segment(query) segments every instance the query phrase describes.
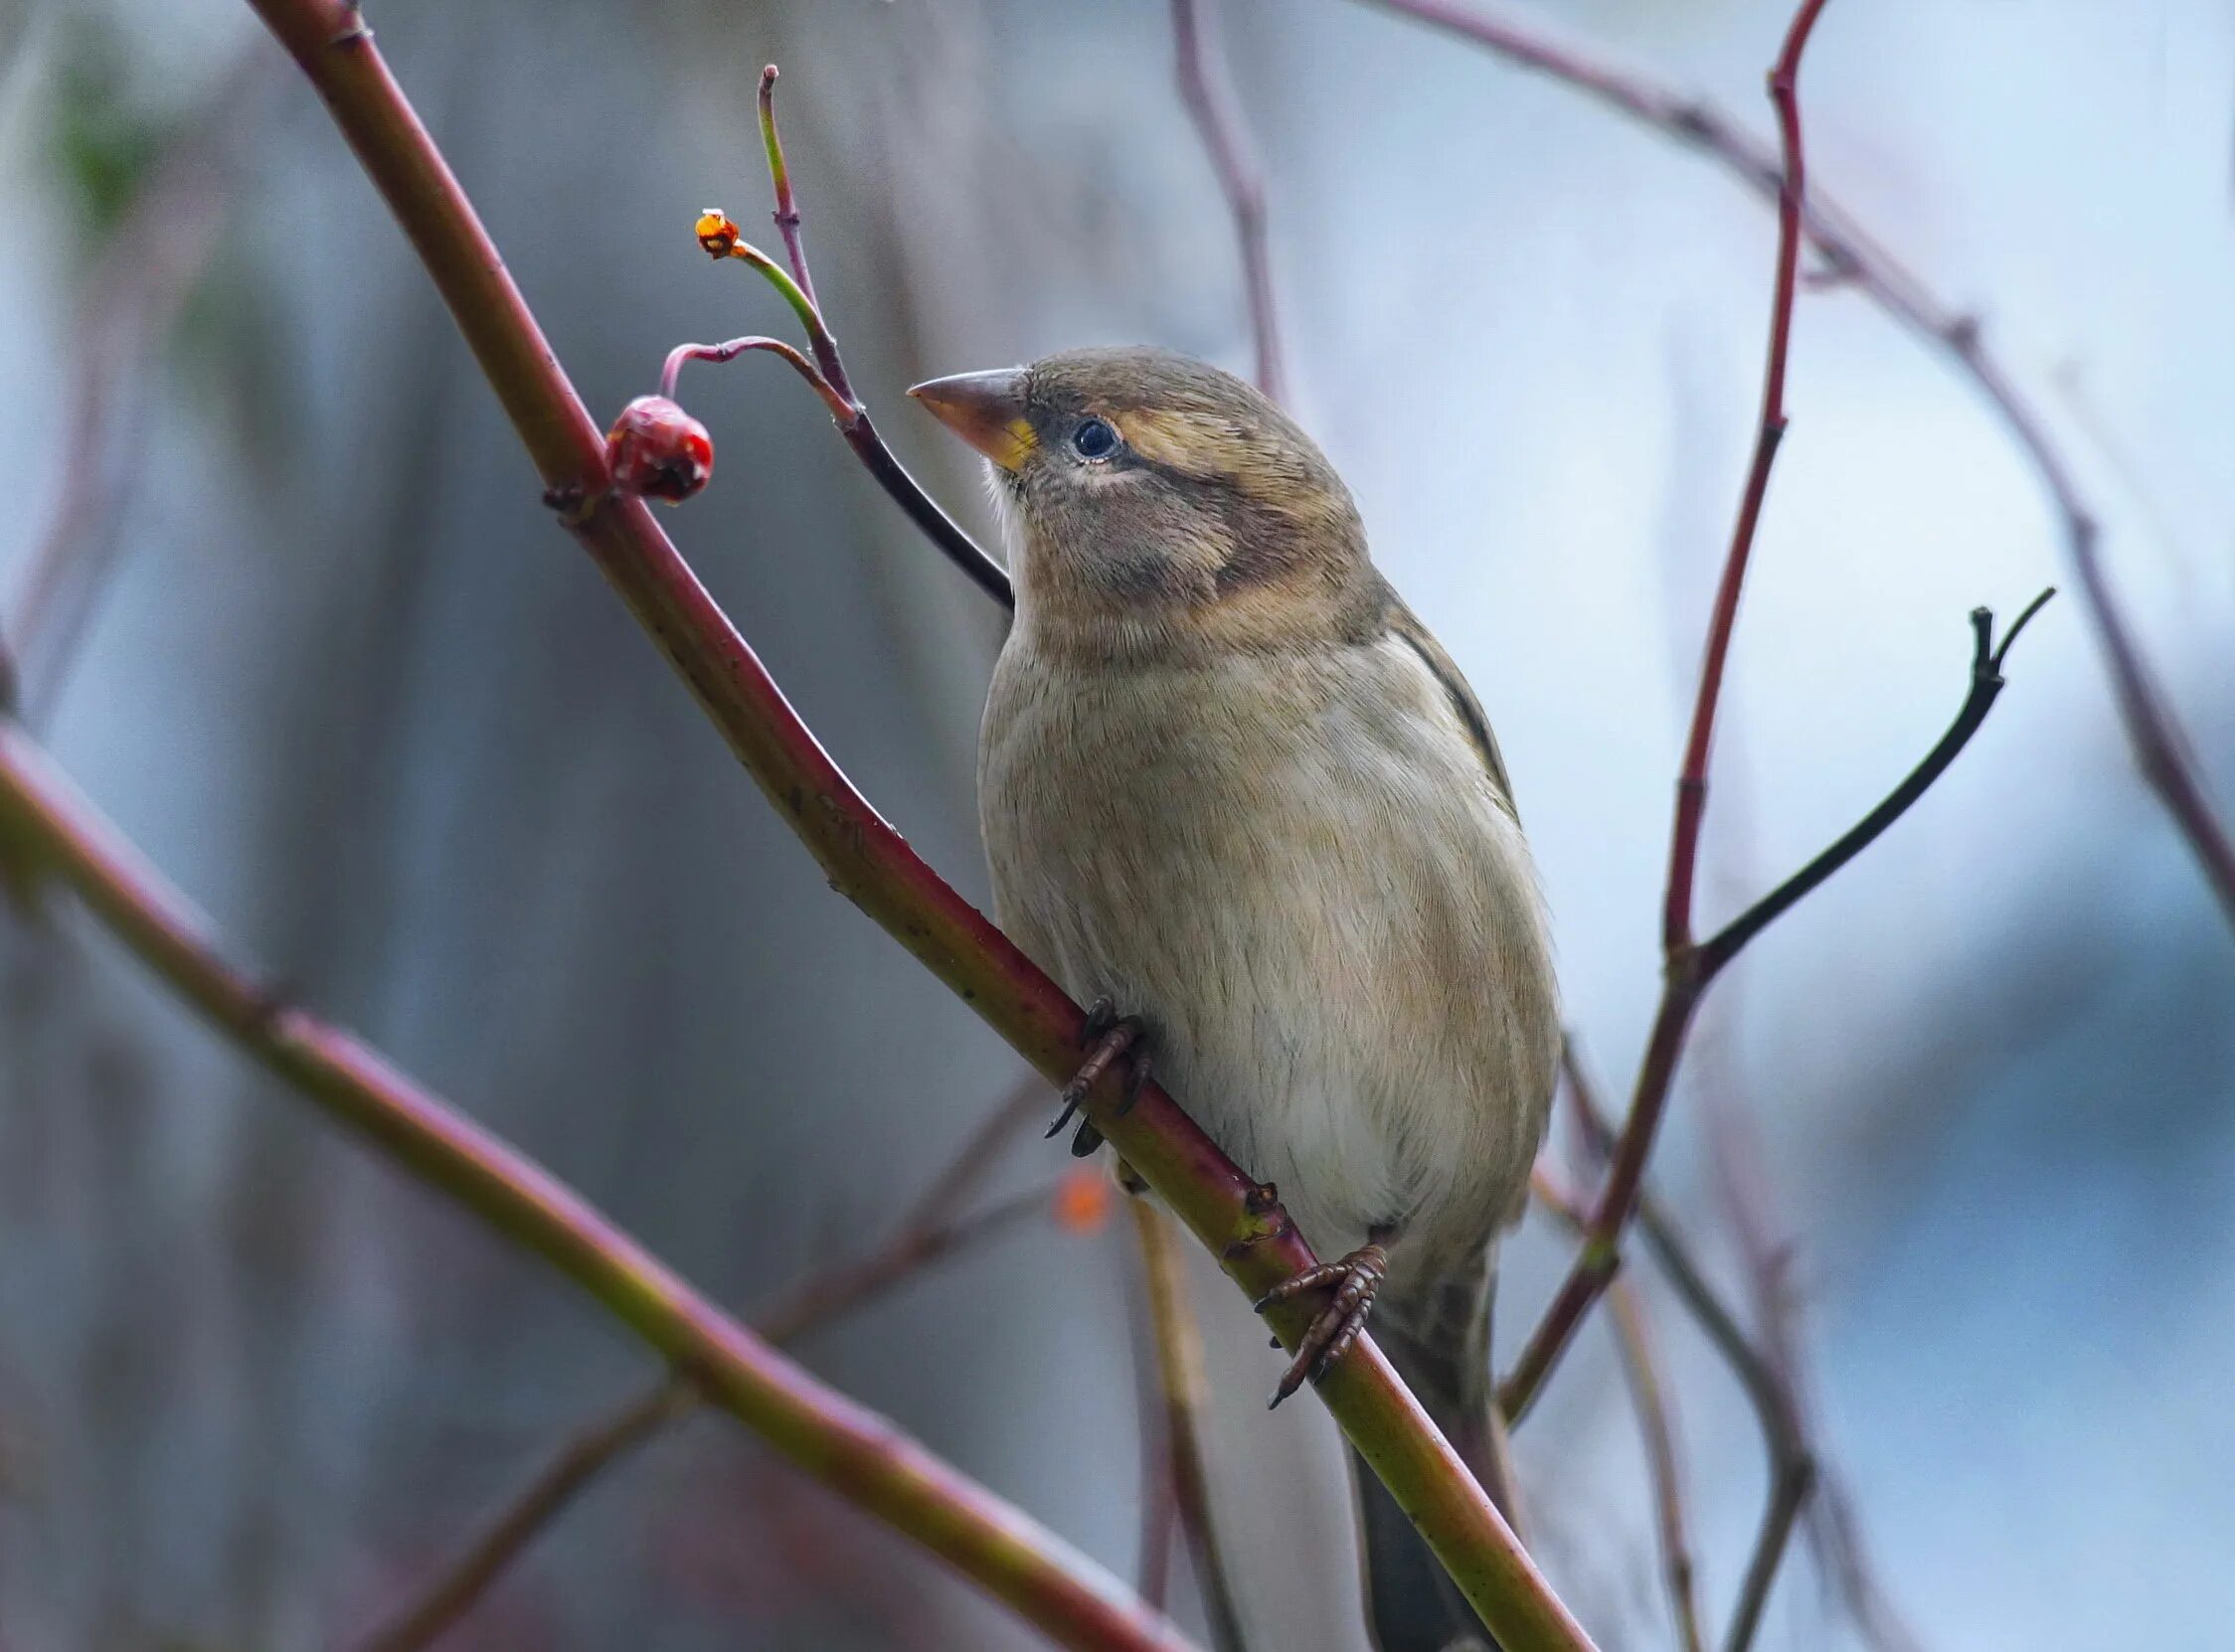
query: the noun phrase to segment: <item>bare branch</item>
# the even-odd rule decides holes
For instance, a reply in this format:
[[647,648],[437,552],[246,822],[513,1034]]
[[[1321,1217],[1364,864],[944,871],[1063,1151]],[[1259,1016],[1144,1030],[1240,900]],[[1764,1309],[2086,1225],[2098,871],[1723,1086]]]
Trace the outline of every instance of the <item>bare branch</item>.
[[1674,1420],[1660,1376],[1650,1328],[1640,1293],[1628,1280],[1618,1279],[1610,1286],[1609,1298],[1627,1378],[1646,1451],[1649,1477],[1654,1488],[1657,1530],[1671,1608],[1683,1652],[1704,1652],[1696,1596]]
[[2004,684],[2000,668],[2019,630],[2052,593],[2044,592],[2030,603],[1997,646],[1992,639],[1990,610],[1973,610],[1974,653],[1968,694],[1953,724],[1918,766],[1860,823],[1704,943],[1672,957],[1630,1113],[1612,1153],[1613,1165],[1581,1254],[1501,1390],[1506,1415],[1516,1420],[1530,1404],[1583,1317],[1617,1269],[1620,1233],[1637,1197],[1656,1126],[1670,1092],[1690,1019],[1707,987],[1754,936],[1875,840],[1919,800],[1977,733]]
[[[1755,1411],[1769,1457],[1769,1487],[1764,1510],[1723,1644],[1724,1652],[1748,1652],[1796,1522],[1819,1482],[1819,1464],[1809,1445],[1799,1402],[1778,1363],[1758,1349],[1704,1273],[1679,1231],[1649,1193],[1641,1193],[1636,1220],[1649,1250],[1681,1300],[1734,1373]],[[1592,1155],[1603,1163],[1614,1150],[1615,1136],[1571,1038],[1563,1047],[1562,1064],[1577,1117]]]
[[1247,1639],[1220,1544],[1203,1447],[1201,1418],[1208,1399],[1201,1338],[1188,1297],[1180,1253],[1168,1225],[1146,1198],[1128,1200],[1139,1247],[1156,1355],[1165,1468],[1172,1501],[1189,1545],[1216,1652],[1247,1652]]
[[[1986,401],[2031,463],[2061,522],[2065,551],[2112,678],[2118,708],[2142,772],[2184,837],[2230,922],[2235,922],[2235,842],[2208,795],[2188,743],[2156,681],[2102,563],[2100,524],[2080,492],[2071,464],[2051,437],[2046,417],[1987,344],[1978,319],[1941,299],[1845,210],[1817,191],[1804,209],[1803,229],[1834,277],[1858,289],[1929,348],[1941,354]],[[1652,83],[1481,4],[1450,0],[1365,0],[1369,4],[1445,29],[1516,64],[1547,75],[1718,161],[1760,195],[1778,198],[1783,175],[1776,150],[1710,103]]]
[[[1780,1236],[1759,1161],[1759,1132],[1751,1113],[1729,1092],[1710,1092],[1708,1114],[1717,1190],[1733,1231],[1761,1340],[1763,1361],[1798,1433],[1809,1432],[1804,1355],[1798,1308],[1791,1282],[1792,1244]],[[1819,1463],[1808,1530],[1819,1567],[1863,1636],[1882,1652],[1916,1652],[1916,1643],[1876,1581],[1842,1483],[1828,1464]],[[1766,1596],[1769,1579],[1763,1576],[1759,1591]]]
[[1233,220],[1241,257],[1255,356],[1255,378],[1260,389],[1277,403],[1288,399],[1271,265],[1263,172],[1251,144],[1213,21],[1204,15],[1210,0],[1171,0],[1179,93],[1208,154]]
[[[695,1386],[673,1374],[575,1432],[555,1457],[454,1559],[360,1646],[359,1652],[413,1652],[428,1644],[476,1604],[505,1569],[601,1475],[700,1404]],[[961,1218],[959,1207],[996,1164],[1002,1142],[1043,1105],[1046,1087],[1035,1079],[1019,1084],[995,1106],[878,1249],[804,1279],[774,1308],[756,1318],[755,1331],[776,1346],[857,1307],[936,1261],[1049,1208],[1049,1189],[1003,1203],[972,1219]]]
[[393,1619],[358,1644],[357,1652],[420,1652],[461,1618],[478,1601],[506,1566],[606,1470],[698,1404],[696,1390],[682,1377],[671,1377],[580,1428],[546,1467],[453,1562],[432,1579]]
[[1629,1218],[1702,985],[1691,936],[1692,887],[1706,796],[1706,765],[1727,651],[1735,626],[1739,597],[1774,460],[1787,424],[1784,396],[1800,248],[1805,171],[1797,85],[1799,62],[1825,0],[1802,0],[1769,79],[1783,141],[1783,184],[1779,199],[1779,228],[1758,433],[1713,609],[1677,792],[1662,928],[1666,983],[1633,1107],[1582,1252],[1500,1395],[1508,1418],[1518,1421],[1591,1304],[1615,1273],[1619,1233]]

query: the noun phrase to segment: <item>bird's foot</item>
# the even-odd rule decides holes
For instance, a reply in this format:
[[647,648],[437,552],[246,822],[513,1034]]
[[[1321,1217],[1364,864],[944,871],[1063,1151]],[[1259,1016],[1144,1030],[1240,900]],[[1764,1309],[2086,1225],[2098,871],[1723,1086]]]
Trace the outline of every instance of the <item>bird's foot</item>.
[[[1052,1139],[1072,1120],[1085,1096],[1114,1061],[1129,1057],[1119,1107],[1119,1117],[1131,1109],[1150,1074],[1150,1059],[1142,1044],[1143,1029],[1138,1017],[1117,1015],[1114,1002],[1107,997],[1098,997],[1089,1009],[1080,1042],[1090,1053],[1060,1094],[1061,1110],[1045,1134]],[[1087,1157],[1099,1148],[1104,1138],[1091,1121],[1081,1121],[1070,1150],[1075,1157]]]
[[1304,1335],[1293,1360],[1272,1397],[1269,1407],[1276,1407],[1298,1390],[1307,1379],[1316,1382],[1350,1349],[1364,1329],[1376,1293],[1386,1275],[1387,1255],[1381,1242],[1371,1241],[1334,1263],[1319,1265],[1284,1281],[1254,1304],[1258,1312],[1323,1287],[1332,1287],[1332,1298]]

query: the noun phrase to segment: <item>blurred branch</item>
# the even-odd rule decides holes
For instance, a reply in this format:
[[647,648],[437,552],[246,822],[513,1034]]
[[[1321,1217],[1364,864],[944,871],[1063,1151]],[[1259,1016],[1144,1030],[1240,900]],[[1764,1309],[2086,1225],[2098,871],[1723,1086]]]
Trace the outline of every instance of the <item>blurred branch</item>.
[[814,291],[802,236],[802,225],[774,115],[775,65],[763,71],[758,97],[758,112],[775,203],[772,217],[781,235],[791,268],[789,274],[744,240],[736,225],[718,209],[708,210],[696,228],[702,246],[713,257],[735,257],[757,268],[791,306],[806,332],[820,374],[808,376],[832,411],[839,431],[870,474],[928,539],[981,589],[1007,609],[1015,605],[1007,572],[932,499],[878,435],[865,405],[852,389],[838,345]]
[[[1654,1490],[1657,1534],[1671,1610],[1682,1652],[1704,1652],[1673,1422],[1640,1295],[1625,1280],[1617,1279],[1608,1291],[1628,1386],[1645,1449],[1648,1475]],[[1531,1190],[1537,1201],[1574,1232],[1583,1233],[1589,1220],[1582,1200],[1563,1188],[1541,1164],[1532,1171]]]
[[1214,1647],[1219,1652],[1246,1652],[1247,1639],[1219,1539],[1203,1446],[1202,1417],[1208,1399],[1202,1343],[1188,1295],[1180,1252],[1170,1228],[1146,1198],[1127,1199],[1138,1240],[1156,1357],[1164,1461],[1171,1497],[1189,1544]]
[[1656,1522],[1671,1610],[1683,1652],[1704,1652],[1695,1593],[1693,1564],[1687,1538],[1681,1470],[1677,1454],[1674,1421],[1660,1377],[1647,1317],[1640,1293],[1628,1280],[1618,1279],[1610,1286],[1609,1300],[1628,1383],[1645,1446],[1650,1479],[1655,1491]]
[[[643,500],[610,491],[602,440],[465,197],[346,0],[253,0],[257,9],[323,96],[340,129],[418,251],[554,497],[577,502],[564,521],[678,670],[736,754],[838,890],[896,937],[1051,1081],[1064,1082],[1078,1064],[1082,1009],[925,864],[836,767],[657,525]],[[1317,1386],[1323,1402],[1508,1652],[1571,1652],[1590,1645],[1449,1444],[1440,1437],[1370,1341],[1364,1341]],[[1083,1561],[1070,1564],[1036,1528],[911,1447],[907,1477],[880,1461],[827,1460],[795,1404],[772,1413],[759,1391],[737,1408],[789,1450],[1060,1639],[1112,1644],[1169,1632]],[[1156,1082],[1132,1087],[1116,1072],[1105,1074],[1086,1097],[1087,1115],[1252,1299],[1316,1262],[1272,1191],[1240,1173]],[[1299,1303],[1275,1309],[1272,1326],[1292,1349],[1308,1328],[1314,1305]]]
[[[2112,678],[2116,702],[2142,772],[2184,837],[2230,922],[2235,922],[2235,846],[2198,773],[2190,747],[2151,671],[2101,561],[2101,526],[2081,494],[2069,461],[2051,437],[2046,416],[1987,345],[1979,318],[1945,302],[1859,224],[1852,214],[1818,192],[1804,208],[1803,231],[1826,260],[1831,277],[1849,283],[1951,364],[1986,401],[2030,462],[2061,523],[2065,551]],[[1765,197],[1784,202],[1778,151],[1705,99],[1678,92],[1547,35],[1540,24],[1518,22],[1505,9],[1454,0],[1365,0],[1374,5],[1458,35],[1522,67],[1537,70],[1710,157]]]
[[[432,1641],[476,1604],[500,1573],[602,1474],[700,1404],[701,1396],[684,1376],[673,1373],[577,1430],[549,1463],[456,1557],[359,1645],[359,1652],[415,1652]],[[778,1346],[864,1303],[939,1259],[1015,1226],[1021,1218],[1049,1210],[1050,1189],[1000,1203],[975,1218],[962,1218],[959,1208],[995,1166],[1003,1141],[1044,1104],[1045,1086],[1035,1079],[1019,1084],[993,1108],[878,1249],[811,1275],[753,1323],[758,1336]]]
[[478,1601],[508,1564],[609,1467],[699,1404],[698,1394],[685,1377],[675,1374],[577,1430],[554,1459],[451,1565],[443,1569],[387,1623],[358,1644],[357,1652],[415,1652],[430,1644]]
[[365,1137],[401,1168],[571,1279],[687,1378],[713,1404],[747,1424],[804,1471],[944,1559],[1063,1644],[1118,1652],[1176,1651],[1188,1645],[1168,1621],[1144,1608],[1095,1563],[869,1411],[819,1382],[714,1306],[577,1194],[529,1159],[398,1072],[367,1046],[257,985],[223,960],[201,915],[125,843],[19,729],[0,725],[0,830],[75,893],[142,961],[237,1044],[329,1115]]
[[70,379],[52,505],[0,614],[10,622],[0,637],[0,715],[41,707],[58,693],[114,561],[123,482],[138,442],[138,413],[150,358],[207,266],[229,206],[230,155],[249,117],[260,106],[259,83],[267,68],[258,52],[246,52],[220,79],[207,100],[171,138],[124,218],[110,230],[74,330]]
[[[1755,1344],[1706,1277],[1687,1242],[1650,1193],[1640,1194],[1637,1222],[1647,1246],[1676,1293],[1738,1379],[1762,1429],[1769,1459],[1769,1494],[1724,1644],[1724,1652],[1748,1652],[1797,1518],[1818,1486],[1820,1466],[1808,1443],[1801,1406],[1779,1364]],[[1616,1138],[1572,1039],[1563,1046],[1562,1067],[1587,1147],[1602,1164],[1611,1153]]]
[[[1776,1238],[1772,1205],[1759,1164],[1759,1131],[1749,1110],[1720,1088],[1709,1094],[1708,1118],[1717,1188],[1734,1234],[1761,1341],[1762,1360],[1796,1434],[1809,1433],[1801,1335],[1791,1277],[1792,1244]],[[1917,1643],[1886,1598],[1865,1556],[1842,1483],[1828,1464],[1818,1463],[1808,1531],[1818,1566],[1865,1639],[1882,1652],[1915,1652]],[[1791,1518],[1797,1518],[1803,1506],[1797,1498]]]
[[1208,154],[1232,217],[1240,251],[1253,338],[1258,386],[1272,401],[1286,402],[1287,392],[1271,266],[1263,173],[1252,148],[1213,20],[1204,15],[1210,0],[1171,0],[1179,93]]

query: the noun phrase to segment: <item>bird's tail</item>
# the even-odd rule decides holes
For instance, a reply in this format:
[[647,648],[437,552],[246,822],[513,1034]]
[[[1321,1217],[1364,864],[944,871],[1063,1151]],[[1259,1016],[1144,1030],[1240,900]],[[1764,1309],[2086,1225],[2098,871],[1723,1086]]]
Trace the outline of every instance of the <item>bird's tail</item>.
[[[1426,1312],[1408,1313],[1409,1304],[1377,1301],[1372,1332],[1375,1342],[1507,1518],[1513,1510],[1493,1411],[1495,1397],[1489,1366],[1490,1278],[1486,1264],[1479,1279],[1463,1285],[1447,1278]],[[1496,1644],[1410,1520],[1369,1467],[1354,1460],[1360,1508],[1368,1621],[1378,1652],[1496,1652]]]

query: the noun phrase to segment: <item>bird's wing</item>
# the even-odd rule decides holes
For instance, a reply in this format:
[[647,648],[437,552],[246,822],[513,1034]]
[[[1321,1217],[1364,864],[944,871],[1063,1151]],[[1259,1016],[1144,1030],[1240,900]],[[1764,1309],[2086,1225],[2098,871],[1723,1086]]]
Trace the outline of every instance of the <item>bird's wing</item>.
[[1448,653],[1403,601],[1391,593],[1388,620],[1390,632],[1411,648],[1439,681],[1461,719],[1471,734],[1504,809],[1518,821],[1511,784],[1491,727],[1476,697]]

